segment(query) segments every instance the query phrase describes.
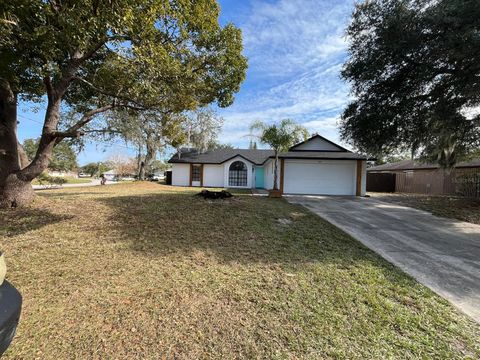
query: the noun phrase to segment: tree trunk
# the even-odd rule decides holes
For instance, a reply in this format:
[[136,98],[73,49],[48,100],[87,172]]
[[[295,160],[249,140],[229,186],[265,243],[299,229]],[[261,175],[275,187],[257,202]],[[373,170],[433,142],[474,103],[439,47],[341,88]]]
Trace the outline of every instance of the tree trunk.
[[145,166],[145,171],[147,175],[151,173],[152,169],[152,162],[155,160],[157,148],[155,145],[155,140],[151,137],[155,136],[151,133],[147,133],[146,145]]
[[31,181],[43,172],[49,165],[54,148],[60,139],[53,134],[55,134],[60,117],[61,98],[49,96],[45,117],[44,124],[37,151],[35,156],[31,163],[25,168],[20,171],[19,178],[27,181]]
[[1,82],[0,85],[0,207],[12,207],[21,206],[28,203],[32,200],[34,195],[30,182],[19,178],[19,174],[21,167],[18,149],[17,130],[17,97],[7,82]]
[[30,162],[30,161],[24,149],[22,144],[18,143],[17,145],[18,157],[19,157],[20,169],[22,169],[28,166]]
[[139,168],[138,179],[142,181],[145,180],[145,162],[141,160]]
[[274,181],[273,190],[278,190],[278,184],[277,186],[278,178],[278,173],[277,175],[278,169],[278,153],[279,152],[275,151],[274,169]]
[[27,205],[33,200],[35,195],[30,181],[26,181],[19,178],[17,173],[12,173],[6,178],[4,185],[3,190],[0,197],[0,207],[19,207]]
[[54,134],[59,120],[61,99],[57,96],[53,97],[49,96],[44,125],[36,155],[32,162],[25,167],[23,167],[20,161],[24,162],[22,151],[19,152],[19,146],[17,136],[17,121],[16,117],[17,107],[17,98],[11,89],[8,83],[2,82],[0,85],[0,207],[14,207],[26,205],[33,200],[34,195],[33,190],[31,185],[31,181],[47,168],[57,139]]

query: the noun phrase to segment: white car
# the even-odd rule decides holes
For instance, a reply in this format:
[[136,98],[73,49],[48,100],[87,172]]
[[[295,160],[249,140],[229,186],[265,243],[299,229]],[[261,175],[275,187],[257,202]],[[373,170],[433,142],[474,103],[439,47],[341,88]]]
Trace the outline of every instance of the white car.
[[155,174],[151,176],[151,180],[156,181],[161,181],[165,179],[165,177],[162,173],[162,175],[158,174]]

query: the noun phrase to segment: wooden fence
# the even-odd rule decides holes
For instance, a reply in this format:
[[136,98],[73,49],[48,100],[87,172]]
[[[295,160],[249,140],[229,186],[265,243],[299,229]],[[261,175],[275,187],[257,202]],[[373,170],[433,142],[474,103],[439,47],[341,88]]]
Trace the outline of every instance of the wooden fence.
[[452,170],[448,172],[441,170],[420,170],[396,172],[395,192],[415,193],[438,195],[453,195],[469,197],[480,197],[480,168],[461,168]]
[[396,186],[396,175],[393,173],[367,173],[367,184],[366,190],[369,192],[395,192]]

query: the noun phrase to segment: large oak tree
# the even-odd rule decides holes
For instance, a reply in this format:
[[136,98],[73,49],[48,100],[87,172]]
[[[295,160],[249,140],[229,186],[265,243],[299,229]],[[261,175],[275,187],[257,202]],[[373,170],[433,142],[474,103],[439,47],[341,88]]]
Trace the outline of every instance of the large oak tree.
[[478,110],[480,103],[480,10],[478,0],[453,1],[449,0],[372,0],[357,4],[347,32],[349,43],[349,58],[343,67],[342,76],[352,84],[353,101],[349,104],[342,116],[342,137],[358,148],[372,155],[383,156],[400,151],[408,150],[426,159],[436,161],[446,168],[451,167],[463,156],[479,146],[480,136],[480,116]]
[[[244,78],[247,64],[242,52],[241,31],[230,24],[223,27],[218,23],[219,7],[215,0],[86,0],[82,1],[56,0],[2,0],[0,4],[0,206],[15,206],[27,203],[33,198],[30,182],[48,166],[54,147],[64,139],[81,136],[97,117],[103,113],[118,109],[145,111],[159,110],[174,113],[217,102],[220,107],[230,105]],[[20,100],[46,101],[46,108],[43,127],[36,155],[27,167],[22,167],[19,160],[17,133],[17,107]],[[61,117],[62,113],[74,113],[79,116]]]

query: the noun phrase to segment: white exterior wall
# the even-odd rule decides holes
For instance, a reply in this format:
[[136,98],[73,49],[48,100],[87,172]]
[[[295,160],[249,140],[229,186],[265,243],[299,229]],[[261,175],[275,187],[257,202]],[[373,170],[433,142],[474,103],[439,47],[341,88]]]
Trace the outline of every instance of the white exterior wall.
[[[224,187],[229,188],[227,187],[234,188],[252,188],[254,184],[253,175],[253,164],[250,162],[239,156],[236,157],[224,163]],[[228,181],[229,177],[229,168],[231,164],[236,161],[240,161],[245,163],[247,167],[247,186],[245,187],[236,187],[230,186]]]
[[320,151],[337,151],[341,150],[340,148],[331,143],[319,138],[315,138],[301,145],[297,146],[294,150],[301,150]]
[[356,195],[356,160],[307,160],[285,159],[284,186],[284,192],[294,194],[312,194],[335,195]]
[[[269,159],[264,165],[264,189],[269,190],[273,189],[274,175],[274,159]],[[281,187],[280,186],[280,171],[281,161],[279,158],[278,162],[277,177],[277,188]]]
[[179,164],[176,163],[172,164],[172,185],[177,186],[189,186],[190,178],[190,164]]
[[219,187],[224,188],[224,165],[215,165],[205,164],[203,168],[203,186],[208,187]]

